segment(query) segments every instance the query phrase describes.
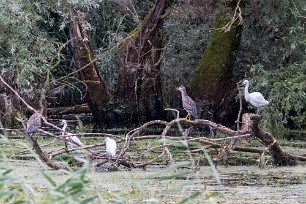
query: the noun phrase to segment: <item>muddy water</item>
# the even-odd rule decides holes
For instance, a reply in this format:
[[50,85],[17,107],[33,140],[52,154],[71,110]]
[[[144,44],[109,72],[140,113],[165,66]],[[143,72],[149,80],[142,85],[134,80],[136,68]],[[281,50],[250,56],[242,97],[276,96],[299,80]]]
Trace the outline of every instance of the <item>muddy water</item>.
[[[176,203],[196,192],[200,192],[199,196],[190,202],[191,203],[274,203],[292,204],[297,203],[306,203],[306,167],[300,165],[295,167],[277,167],[267,166],[262,170],[255,166],[231,166],[226,168],[221,166],[217,168],[217,174],[214,174],[209,166],[201,167],[199,171],[178,178],[166,179],[157,179],[164,174],[158,174],[164,167],[153,167],[146,170],[134,169],[130,171],[121,168],[119,172],[101,173],[95,173],[93,170],[88,173],[88,178],[92,181],[88,185],[89,193],[93,195],[100,193],[104,203],[114,203],[118,202],[127,203]],[[42,175],[41,170],[44,166],[35,161],[10,161],[8,165],[24,179],[26,183],[33,187],[38,194],[42,194],[52,187]],[[69,177],[59,171],[55,171],[48,169],[45,171],[59,184]],[[183,172],[190,171],[187,169],[177,169],[166,174],[171,175]],[[217,184],[215,177],[218,176],[221,180],[221,184]],[[97,201],[94,203],[101,203],[101,201]]]

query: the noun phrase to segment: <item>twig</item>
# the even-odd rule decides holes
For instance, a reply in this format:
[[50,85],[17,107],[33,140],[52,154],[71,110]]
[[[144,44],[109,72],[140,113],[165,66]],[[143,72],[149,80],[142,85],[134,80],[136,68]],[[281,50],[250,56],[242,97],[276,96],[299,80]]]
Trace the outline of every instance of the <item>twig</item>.
[[14,93],[22,102],[23,103],[25,104],[27,108],[34,112],[36,112],[36,110],[32,107],[18,94],[10,85],[6,83],[2,77],[1,75],[0,77],[0,81]]
[[148,149],[141,153],[140,158],[142,159],[144,154],[148,153],[148,152],[153,150],[159,148],[163,147],[163,145],[157,145],[159,146],[155,146],[153,147]]
[[126,142],[132,138],[134,136],[138,134],[144,129],[148,126],[151,125],[157,124],[161,124],[166,125],[167,123],[166,121],[160,120],[152,120],[154,121],[150,121],[137,128],[134,129],[128,132],[125,137]]
[[240,106],[239,107],[239,111],[237,116],[237,120],[235,121],[237,125],[237,129],[235,130],[239,131],[240,129],[240,121],[242,110],[242,103],[241,90],[239,85],[237,82],[237,86],[238,92],[239,102]]
[[170,108],[166,108],[165,110],[172,111],[176,112],[176,117],[174,118],[178,119],[179,117],[179,111],[175,109]]
[[164,152],[162,153],[157,157],[150,160],[144,163],[138,164],[133,165],[136,167],[134,168],[140,168],[148,165],[149,164],[150,164],[159,159],[163,157],[164,156]]
[[241,10],[240,5],[241,0],[238,0],[238,1],[236,5],[232,19],[224,26],[221,29],[225,31],[226,32],[230,31],[233,26],[241,25],[243,23],[243,19]]

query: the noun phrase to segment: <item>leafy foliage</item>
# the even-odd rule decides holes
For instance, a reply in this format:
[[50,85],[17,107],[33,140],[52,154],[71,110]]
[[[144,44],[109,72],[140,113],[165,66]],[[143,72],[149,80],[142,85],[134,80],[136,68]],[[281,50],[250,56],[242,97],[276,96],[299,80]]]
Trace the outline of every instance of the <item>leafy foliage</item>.
[[0,201],[6,203],[24,203],[26,202],[22,201],[23,194],[23,190],[21,186],[17,185],[13,185],[13,184],[17,179],[12,176],[12,171],[11,169],[1,168],[0,171]]
[[86,178],[87,171],[86,167],[75,172],[71,171],[65,171],[64,173],[70,175],[66,180],[59,184],[58,184],[44,171],[42,172],[47,181],[50,183],[53,188],[50,188],[47,192],[40,196],[32,196],[37,194],[35,192],[31,186],[25,184],[22,178],[16,176],[13,170],[8,168],[4,167],[0,169],[0,202],[9,203],[34,203],[39,201],[41,203],[84,203],[82,204],[90,203],[98,197],[97,195],[89,196],[88,197],[86,187],[90,181]]
[[47,33],[39,28],[37,23],[44,20],[38,12],[35,6],[26,1],[20,0],[15,1],[9,0],[3,0],[0,12],[0,38],[1,50],[0,54],[1,74],[7,77],[10,79],[10,83],[15,84],[19,91],[23,96],[34,97],[36,91],[35,90],[42,82],[42,78],[48,67],[48,61],[56,54],[56,46],[53,42],[47,35]]
[[208,10],[213,7],[210,6],[204,6],[208,1],[198,2],[197,1],[192,3],[181,2],[174,7],[171,15],[165,20],[164,25],[165,46],[163,51],[162,66],[162,75],[164,99],[166,106],[177,107],[179,106],[177,98],[179,95],[174,88],[180,85],[184,85],[188,87],[190,83],[197,65],[202,55],[204,49],[209,37],[209,33],[212,26],[215,15],[214,10]]
[[71,176],[70,177],[60,184],[56,184],[56,182],[52,180],[52,179],[47,173],[43,172],[43,174],[45,177],[53,187],[53,190],[49,191],[42,199],[46,203],[71,203],[73,202],[87,204],[85,203],[90,203],[94,200],[95,200],[97,196],[94,196],[86,197],[86,187],[89,182],[87,178],[86,177],[87,170],[88,169],[85,168],[81,169],[76,172],[72,172],[66,171],[65,173],[69,174]]
[[305,129],[306,118],[305,109],[306,105],[305,80],[305,74],[306,64],[304,63],[302,64],[294,64],[287,67],[281,67],[275,70],[265,71],[259,68],[252,70],[253,72],[257,71],[257,75],[253,77],[253,82],[258,85],[254,86],[261,90],[266,90],[266,95],[269,95],[269,99],[270,103],[265,109],[265,116],[270,129],[272,130],[275,128],[280,128],[284,126],[293,129]]
[[[127,2],[115,1],[76,0],[70,1],[51,1],[41,0],[34,3],[24,0],[3,0],[0,12],[0,67],[1,73],[11,85],[18,90],[22,96],[32,99],[40,93],[49,73],[50,81],[55,87],[64,84],[81,93],[80,84],[75,75],[57,82],[58,77],[64,76],[73,70],[71,58],[67,44],[62,49],[63,43],[67,43],[66,24],[70,22],[71,7],[77,6],[83,29],[92,33],[88,37],[93,43],[102,78],[106,81],[107,88],[111,91],[115,90],[117,82],[118,66],[118,45],[127,35],[145,16],[155,1],[145,1],[136,0]],[[305,121],[305,84],[302,79],[305,75],[305,21],[306,2],[302,0],[288,1],[284,0],[254,1],[246,0],[241,4],[243,15],[242,31],[240,49],[237,53],[237,59],[234,82],[240,80],[244,74],[248,73],[246,77],[251,78],[252,88],[262,92],[272,101],[267,109],[267,124],[286,124],[292,120],[296,128],[303,128]],[[215,2],[198,0],[189,2],[183,1],[177,1],[165,19],[163,30],[165,36],[162,62],[162,81],[165,106],[175,107],[179,106],[177,98],[179,94],[173,89],[180,84],[188,86],[194,74],[195,68],[205,48],[216,13]],[[79,93],[76,97],[64,97],[74,101],[80,102],[82,97]],[[59,65],[52,67],[57,63],[59,59]]]
[[117,86],[119,62],[119,47],[123,40],[128,37],[128,33],[132,31],[143,19],[152,7],[154,1],[147,1],[133,0],[135,1],[122,2],[118,2],[108,1],[102,2],[99,8],[95,8],[91,9],[90,16],[90,21],[93,27],[92,34],[92,40],[94,47],[97,60],[97,64],[99,68],[102,77],[108,86],[108,90],[112,92],[116,91]]
[[306,105],[305,100],[305,68],[306,58],[305,51],[306,47],[305,40],[305,10],[306,6],[305,1],[280,1],[273,0],[264,2],[258,1],[246,1],[244,12],[244,20],[241,39],[241,44],[237,59],[236,70],[240,77],[245,73],[251,73],[246,77],[251,78],[252,89],[264,93],[268,98],[270,102],[269,106],[264,109],[266,125],[272,129],[285,125],[290,121],[294,123],[294,128],[305,128],[306,115],[305,110]]

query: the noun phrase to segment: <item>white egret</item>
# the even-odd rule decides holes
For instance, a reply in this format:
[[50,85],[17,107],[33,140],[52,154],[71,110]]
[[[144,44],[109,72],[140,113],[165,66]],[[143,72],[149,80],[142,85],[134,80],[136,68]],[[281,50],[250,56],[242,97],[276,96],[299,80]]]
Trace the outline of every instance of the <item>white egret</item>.
[[116,153],[117,145],[115,140],[108,137],[106,137],[103,142],[104,145],[105,143],[106,147],[106,152],[108,157],[112,157],[116,155]]
[[250,103],[257,108],[257,113],[259,113],[259,107],[261,107],[269,104],[269,103],[260,92],[254,92],[250,93],[248,92],[249,82],[248,80],[244,80],[241,84],[245,86],[244,96],[246,101]]
[[187,112],[188,114],[186,118],[188,118],[188,116],[190,120],[190,116],[190,115],[196,118],[197,118],[197,109],[196,104],[192,99],[192,98],[187,95],[186,89],[182,84],[179,88],[175,88],[181,92],[182,101],[183,107]]
[[[63,119],[64,120],[61,120],[60,124],[63,125],[62,130],[62,136],[65,136],[65,139],[69,140],[68,141],[69,147],[72,148],[81,147],[85,145],[79,140],[80,139],[76,136],[74,136],[70,133],[67,133],[66,131],[67,125],[67,121]],[[85,163],[86,159],[84,154],[78,151],[76,151],[80,153],[77,153],[73,154],[73,158],[78,161],[78,162]],[[67,143],[65,140],[65,144],[66,150],[67,148]]]
[[60,124],[63,125],[62,130],[62,136],[65,136],[65,140],[66,139],[73,141],[71,142],[68,141],[68,142],[71,148],[77,147],[81,147],[85,145],[79,140],[80,139],[76,136],[72,136],[72,134],[70,133],[66,133],[67,123],[67,121],[63,119],[64,120],[61,120]]

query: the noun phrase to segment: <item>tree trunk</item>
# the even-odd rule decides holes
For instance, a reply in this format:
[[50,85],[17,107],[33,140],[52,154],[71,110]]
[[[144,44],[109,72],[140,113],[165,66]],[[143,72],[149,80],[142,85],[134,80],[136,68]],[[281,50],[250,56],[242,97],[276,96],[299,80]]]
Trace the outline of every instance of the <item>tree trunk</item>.
[[91,44],[90,45],[89,35],[83,31],[79,22],[79,18],[76,9],[71,9],[71,16],[72,21],[68,24],[71,42],[70,44],[72,52],[75,65],[75,70],[78,71],[81,80],[85,86],[86,93],[85,94],[85,99],[93,115],[95,123],[99,125],[103,124],[107,124],[106,116],[107,110],[106,106],[109,100],[109,95],[107,91],[104,83],[100,76],[95,60]]
[[259,126],[260,119],[261,119],[259,115],[246,113],[248,114],[243,114],[242,121],[244,125],[244,126],[243,130],[250,133],[259,139],[267,148],[267,150],[271,155],[273,159],[273,163],[276,165],[283,166],[291,166],[296,165],[296,161],[294,157],[291,155],[285,152],[283,152],[276,140],[272,135],[271,133],[261,130]]
[[155,6],[139,26],[131,33],[129,38],[123,42],[121,49],[119,77],[117,92],[117,99],[122,102],[126,103],[129,107],[129,110],[137,114],[138,115],[143,109],[151,115],[154,111],[159,115],[163,115],[164,112],[162,106],[161,86],[160,81],[160,71],[159,62],[161,45],[157,43],[155,49],[152,49],[154,41],[158,40],[153,38],[156,34],[159,26],[161,25],[163,16],[166,10],[174,0],[157,0]]
[[60,164],[53,162],[49,160],[49,155],[41,149],[41,148],[35,139],[33,139],[33,137],[26,134],[25,133],[25,138],[30,142],[34,150],[41,160],[41,161],[45,163],[50,167],[55,170],[57,170],[63,168]]
[[90,113],[90,110],[87,104],[81,104],[83,105],[78,105],[71,107],[61,107],[47,108],[47,113],[48,115],[57,114],[77,114],[86,113]]
[[233,74],[232,66],[233,62],[233,54],[238,47],[240,31],[240,27],[235,27],[228,31],[219,30],[223,27],[231,20],[227,18],[225,11],[221,11],[218,15],[206,49],[197,67],[197,69],[191,85],[192,95],[201,100],[205,100],[214,105],[209,112],[214,113],[213,118],[227,118],[233,121],[236,119],[228,116],[232,116],[238,112],[238,102],[235,109],[235,105],[234,99],[236,94],[235,84],[231,81]]
[[158,119],[165,118],[165,112],[163,108],[162,88],[160,72],[160,58],[162,51],[161,46],[162,48],[162,38],[158,32],[151,42],[152,48],[149,53],[144,56],[144,69],[142,73],[143,79],[141,90],[141,96],[143,108],[146,114],[146,120],[149,121],[154,119]]

